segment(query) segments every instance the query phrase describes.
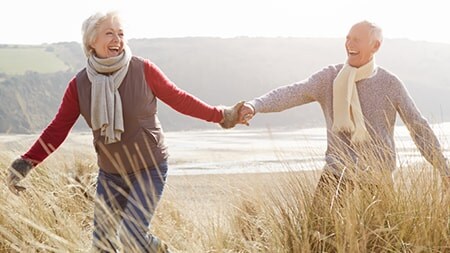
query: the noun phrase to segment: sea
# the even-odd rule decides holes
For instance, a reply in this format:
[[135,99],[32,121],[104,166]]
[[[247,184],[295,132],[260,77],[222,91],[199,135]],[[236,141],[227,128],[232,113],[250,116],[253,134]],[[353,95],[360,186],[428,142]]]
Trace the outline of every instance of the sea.
[[[223,174],[238,173],[267,173],[271,172],[321,170],[324,164],[324,154],[326,147],[326,128],[290,129],[276,129],[264,128],[256,129],[244,125],[233,129],[226,129],[165,132],[165,140],[169,148],[169,175]],[[95,152],[92,146],[92,136],[90,132],[72,132],[65,141],[55,153],[71,154],[75,159],[91,159],[95,164]],[[405,126],[396,126],[395,131],[395,138],[397,153],[397,161],[399,166],[426,162],[415,145],[410,136],[409,132]],[[0,148],[7,157],[15,157],[25,152],[39,135],[33,134],[0,134]],[[445,156],[450,157],[450,122],[431,125],[441,144]]]

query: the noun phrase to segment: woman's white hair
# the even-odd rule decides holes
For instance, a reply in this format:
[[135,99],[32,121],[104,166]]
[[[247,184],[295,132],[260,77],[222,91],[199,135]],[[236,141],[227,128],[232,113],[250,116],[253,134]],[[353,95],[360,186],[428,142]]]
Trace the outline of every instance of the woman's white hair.
[[94,49],[90,45],[94,43],[97,37],[98,33],[98,26],[104,21],[108,19],[120,19],[119,13],[115,11],[105,12],[107,13],[98,12],[92,15],[83,22],[82,27],[82,48],[87,58],[94,53]]

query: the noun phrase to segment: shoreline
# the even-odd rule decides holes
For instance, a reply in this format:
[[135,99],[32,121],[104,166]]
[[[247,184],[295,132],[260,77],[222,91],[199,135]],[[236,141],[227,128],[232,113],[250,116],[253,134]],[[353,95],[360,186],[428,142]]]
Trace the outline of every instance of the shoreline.
[[[166,132],[166,143],[169,148],[169,175],[232,174],[252,173],[250,174],[298,171],[320,171],[324,165],[326,146],[326,130],[322,128],[308,128],[293,130],[248,129],[224,130],[203,130]],[[69,163],[78,159],[96,166],[96,155],[92,143],[92,136],[90,132],[72,132],[61,146],[49,157],[42,164],[51,164],[65,160]],[[395,135],[398,165],[406,165],[425,161],[412,141],[408,131],[405,127],[397,127]],[[34,142],[38,136],[37,134],[0,134],[0,147],[5,158],[10,159],[24,153]],[[450,138],[450,122],[433,125],[437,135],[441,142],[445,156],[450,156],[449,142]]]

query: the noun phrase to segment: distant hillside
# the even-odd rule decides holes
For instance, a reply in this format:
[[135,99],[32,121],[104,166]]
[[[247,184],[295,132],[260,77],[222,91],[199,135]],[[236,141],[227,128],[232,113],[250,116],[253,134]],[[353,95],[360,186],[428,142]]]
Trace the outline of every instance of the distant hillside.
[[[276,87],[301,80],[328,65],[345,61],[344,39],[267,38],[250,38],[242,37],[230,39],[210,38],[142,39],[128,41],[134,54],[147,58],[154,62],[180,87],[213,105],[222,104],[230,105],[240,100],[247,100],[260,95]],[[50,121],[57,109],[67,83],[77,71],[83,67],[85,60],[79,44],[73,42],[46,45],[42,46],[48,53],[52,53],[68,68],[54,73],[40,71],[43,65],[49,65],[45,61],[29,66],[28,72],[20,75],[10,75],[14,71],[0,73],[0,132],[32,132],[39,131]],[[450,121],[450,102],[447,98],[450,93],[450,75],[447,70],[450,69],[450,45],[404,40],[386,40],[376,58],[378,64],[392,71],[404,81],[420,109],[431,122]],[[308,127],[323,126],[323,118],[318,105],[315,103],[291,109],[281,113],[258,115],[251,124],[255,127]],[[190,118],[180,114],[160,103],[159,116],[166,130],[181,130],[218,127],[211,124]],[[4,66],[6,59],[0,57],[0,66]],[[2,45],[9,48],[14,45]],[[82,122],[77,128],[83,128]]]
[[54,73],[59,71],[63,71],[79,69],[83,64],[79,61],[83,54],[80,54],[80,44],[73,42],[71,43],[59,43],[48,45],[31,46],[5,45],[0,45],[0,73],[11,75],[18,75],[23,74],[28,71],[31,71],[41,73]]

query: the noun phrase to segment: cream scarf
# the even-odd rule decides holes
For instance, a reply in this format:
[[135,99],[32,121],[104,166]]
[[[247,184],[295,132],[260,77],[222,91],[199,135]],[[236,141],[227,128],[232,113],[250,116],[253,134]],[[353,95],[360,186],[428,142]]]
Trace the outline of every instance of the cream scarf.
[[365,126],[365,122],[360,103],[357,89],[356,82],[367,78],[371,76],[375,69],[375,64],[373,59],[369,62],[359,68],[352,67],[347,62],[336,77],[333,84],[333,103],[334,119],[332,129],[334,133],[343,132],[350,132],[352,142],[361,142],[369,139],[369,134]]
[[96,130],[100,129],[101,136],[105,136],[105,144],[115,143],[121,140],[121,135],[124,131],[122,108],[121,98],[118,89],[127,73],[130,60],[132,55],[129,47],[125,45],[123,53],[118,56],[102,59],[92,55],[88,58],[87,71],[88,77],[92,84],[91,91],[91,119],[92,129]]

